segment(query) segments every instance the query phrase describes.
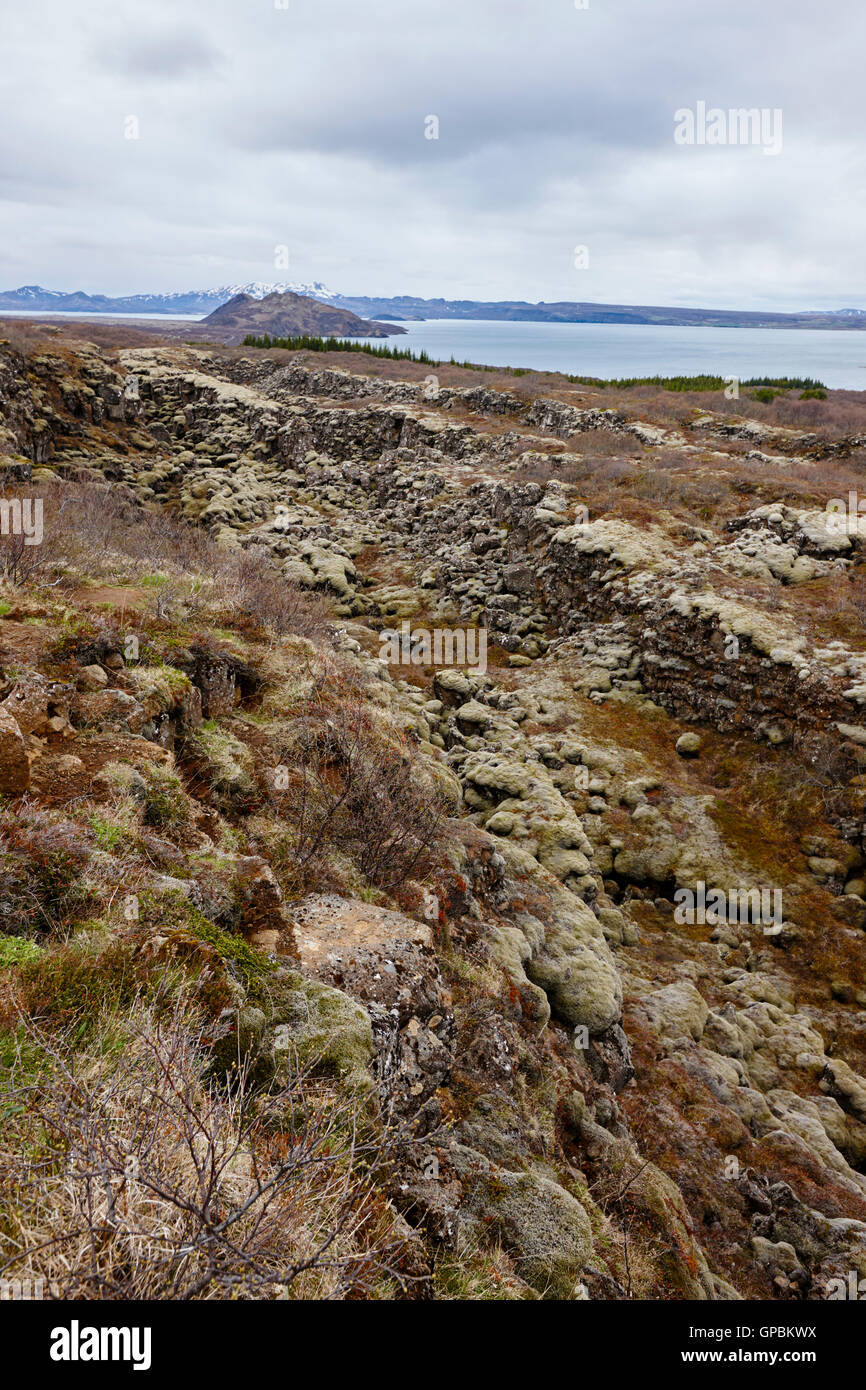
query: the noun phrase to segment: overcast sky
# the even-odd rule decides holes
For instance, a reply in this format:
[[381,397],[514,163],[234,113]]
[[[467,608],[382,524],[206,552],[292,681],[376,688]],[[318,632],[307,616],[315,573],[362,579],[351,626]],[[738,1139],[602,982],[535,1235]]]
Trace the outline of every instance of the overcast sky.
[[[28,0],[4,14],[0,175],[5,233],[0,250],[0,290],[28,283],[114,294],[206,287],[249,280],[320,280],[341,293],[624,302],[769,308],[866,307],[863,277],[866,186],[863,109],[866,9],[860,0],[590,0],[584,10],[570,0],[151,0]],[[768,156],[759,145],[680,145],[674,141],[674,113],[703,101],[711,107],[782,109],[782,152]],[[275,264],[275,247],[288,246],[289,271]],[[587,247],[588,267],[575,268],[577,246]],[[438,139],[427,139],[430,115],[439,118]]]

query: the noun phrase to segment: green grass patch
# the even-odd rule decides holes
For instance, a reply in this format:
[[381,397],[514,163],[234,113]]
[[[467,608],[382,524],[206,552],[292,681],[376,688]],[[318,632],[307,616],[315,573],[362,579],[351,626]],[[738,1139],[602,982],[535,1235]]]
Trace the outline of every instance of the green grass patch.
[[97,815],[92,815],[89,820],[90,827],[100,848],[112,853],[120,846],[124,838],[124,832],[123,828],[105,820]]
[[42,948],[30,939],[14,936],[0,937],[0,969],[19,967],[39,960],[42,954]]
[[139,906],[140,920],[148,926],[157,929],[162,933],[176,931],[185,934],[211,948],[224,963],[233,967],[235,973],[248,990],[252,990],[263,982],[276,968],[265,953],[249,945],[242,936],[225,931],[207,918],[177,889],[158,895],[146,892],[141,895]]
[[89,938],[82,938],[40,953],[39,957],[24,961],[20,967],[23,1001],[30,1016],[50,1027],[71,1027],[79,1040],[91,1034],[104,1010],[118,1011],[129,1008],[135,999],[147,992],[148,965],[143,955],[126,940],[115,939],[101,949]]

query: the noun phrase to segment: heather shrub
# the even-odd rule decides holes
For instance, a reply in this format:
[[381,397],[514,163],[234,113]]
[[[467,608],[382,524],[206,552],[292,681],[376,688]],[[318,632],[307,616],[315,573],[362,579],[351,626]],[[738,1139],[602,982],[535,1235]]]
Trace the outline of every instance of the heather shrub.
[[95,840],[92,832],[70,820],[52,818],[48,813],[33,809],[25,803],[17,813],[0,808],[0,854],[2,858],[2,882],[0,886],[0,932],[18,936],[66,931],[87,913],[93,901],[93,891],[82,878]]
[[[85,481],[40,481],[38,491],[44,502],[44,539],[40,545],[27,546],[23,535],[0,536],[0,574],[16,585],[44,582],[74,588],[82,580],[141,585],[148,593],[150,610],[162,621],[176,613],[212,615],[218,610],[223,619],[281,635],[289,633],[313,637],[322,632],[327,612],[321,599],[306,594],[283,578],[261,546],[247,551],[225,551],[205,529],[177,518],[168,511],[145,508],[126,486]],[[20,496],[20,485],[12,496]]]
[[292,855],[303,882],[315,869],[318,860],[330,850],[348,858],[370,883],[387,891],[423,869],[442,839],[448,808],[444,794],[430,780],[417,753],[408,743],[392,741],[375,723],[361,702],[352,700],[331,710],[316,709],[293,724],[291,745],[281,751],[269,795],[275,811],[292,829]]

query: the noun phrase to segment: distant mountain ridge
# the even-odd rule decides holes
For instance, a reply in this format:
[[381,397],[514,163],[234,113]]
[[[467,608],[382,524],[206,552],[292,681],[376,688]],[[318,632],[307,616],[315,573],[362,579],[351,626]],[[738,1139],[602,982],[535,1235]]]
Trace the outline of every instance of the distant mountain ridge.
[[535,304],[524,301],[501,301],[483,302],[467,300],[424,299],[411,296],[380,297],[348,296],[334,295],[333,303],[356,313],[380,318],[410,320],[439,319],[566,323],[596,323],[694,327],[698,326],[770,328],[830,328],[856,330],[866,329],[866,311],[857,309],[801,311],[797,313],[609,304],[565,301]]
[[442,319],[526,322],[634,324],[689,327],[694,326],[866,330],[866,310],[857,308],[784,312],[612,304],[572,301],[543,302],[428,299],[412,296],[375,297],[342,295],[331,291],[320,280],[309,283],[255,282],[206,289],[115,297],[49,290],[35,284],[0,293],[0,311],[149,314],[209,314],[241,293],[257,301],[273,295],[297,294],[368,319],[379,321]]
[[246,294],[257,300],[274,293],[298,293],[326,303],[334,298],[333,293],[321,282],[303,283],[289,282],[269,283],[256,281],[197,291],[180,291],[117,297],[88,294],[82,291],[66,292],[46,289],[38,285],[24,286],[0,293],[0,310],[46,312],[139,313],[144,315],[157,313],[206,314],[240,294]]

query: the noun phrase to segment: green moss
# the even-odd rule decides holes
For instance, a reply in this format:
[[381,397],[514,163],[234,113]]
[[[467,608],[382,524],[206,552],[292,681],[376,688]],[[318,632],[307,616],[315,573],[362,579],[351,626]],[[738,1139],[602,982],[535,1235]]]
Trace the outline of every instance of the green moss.
[[14,936],[0,938],[0,970],[22,965],[39,959],[42,953],[41,948],[34,942],[28,939]]
[[147,785],[145,794],[144,817],[145,824],[158,829],[185,824],[189,819],[188,805],[182,782],[176,773],[167,768],[151,765],[146,769],[145,780]]
[[[98,1018],[108,1013],[126,1013],[136,999],[157,1000],[162,1007],[183,992],[213,1016],[232,1003],[231,975],[253,994],[276,968],[264,954],[249,946],[241,937],[226,933],[205,918],[178,889],[164,894],[143,893],[139,899],[139,932],[106,938],[107,923],[92,922],[67,944],[44,950],[21,941],[11,948],[3,938],[2,947],[18,970],[23,1003],[28,1013],[51,1026],[72,1026],[79,1037],[89,1036]],[[140,928],[165,941],[157,952],[141,951]]]
[[205,721],[188,740],[189,750],[199,754],[206,763],[208,777],[214,791],[219,798],[232,799],[249,797],[255,790],[252,776],[253,758],[250,749],[230,731],[209,721]]
[[74,1028],[77,1039],[90,1035],[104,1009],[115,1011],[130,1007],[134,1000],[146,991],[148,968],[144,959],[126,940],[114,939],[105,948],[89,937],[74,940],[64,945],[41,952],[39,957],[23,962],[20,968],[23,998],[28,1014],[47,1024]]
[[15,1030],[0,1028],[0,1123],[4,1122],[23,1108],[20,1102],[4,1098],[2,1088],[13,1079],[20,1085],[37,1080],[40,1074],[50,1067],[49,1058],[23,1025],[19,1024]]
[[498,1260],[482,1252],[454,1255],[449,1253],[437,1259],[433,1273],[433,1288],[437,1299],[451,1301],[510,1301],[539,1300],[539,1294],[506,1270],[504,1260]]
[[223,963],[233,967],[233,971],[249,991],[253,991],[277,968],[265,953],[251,946],[240,936],[222,930],[202,914],[179,889],[157,895],[149,892],[142,893],[139,900],[139,921],[160,934],[173,933],[175,942],[180,939],[178,935],[184,933],[211,948]]
[[274,1044],[278,1064],[292,1068],[298,1065],[340,1078],[355,1089],[366,1091],[372,1089],[372,1080],[367,1069],[374,1052],[371,1020],[363,1006],[340,990],[291,972],[281,972],[281,978],[268,983],[260,998],[275,1032]]
[[265,953],[247,944],[242,937],[225,932],[197,913],[197,920],[192,926],[195,936],[213,946],[223,961],[231,964],[247,988],[252,992],[276,967]]
[[124,831],[122,827],[105,820],[97,815],[89,817],[89,824],[100,848],[112,853],[117,849],[124,839]]
[[185,673],[170,665],[156,663],[129,667],[127,673],[132,683],[135,695],[151,717],[156,713],[169,711],[184,699],[192,688],[190,679]]

